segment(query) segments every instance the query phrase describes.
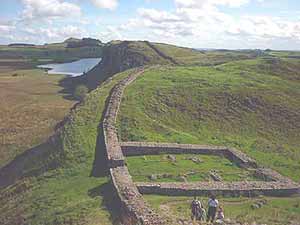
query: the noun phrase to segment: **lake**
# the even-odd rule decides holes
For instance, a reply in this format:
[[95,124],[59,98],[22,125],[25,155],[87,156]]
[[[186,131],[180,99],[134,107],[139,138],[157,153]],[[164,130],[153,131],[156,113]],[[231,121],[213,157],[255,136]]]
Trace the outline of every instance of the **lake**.
[[68,75],[74,77],[82,75],[84,73],[89,71],[95,67],[101,60],[101,58],[85,58],[87,59],[82,59],[72,62],[68,63],[52,64],[39,65],[38,68],[47,69],[48,74],[59,74]]

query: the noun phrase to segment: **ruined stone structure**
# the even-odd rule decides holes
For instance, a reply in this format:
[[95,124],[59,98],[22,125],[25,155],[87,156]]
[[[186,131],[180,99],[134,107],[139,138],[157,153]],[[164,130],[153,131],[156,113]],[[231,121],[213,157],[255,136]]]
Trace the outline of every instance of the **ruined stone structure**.
[[[102,125],[107,157],[108,165],[113,186],[117,194],[121,209],[122,223],[126,225],[137,224],[169,224],[170,222],[165,220],[158,214],[154,212],[144,200],[142,194],[152,194],[189,196],[200,195],[206,195],[212,192],[218,194],[236,196],[253,196],[259,194],[278,196],[288,196],[299,193],[300,185],[270,169],[262,168],[252,159],[245,154],[236,149],[224,147],[182,144],[130,142],[128,143],[120,143],[117,134],[116,125],[117,114],[120,106],[123,93],[127,85],[131,84],[138,76],[143,74],[144,69],[140,68],[133,72],[127,77],[116,85],[111,91]],[[125,156],[149,155],[160,154],[197,154],[216,155],[225,157],[239,166],[246,169],[254,171],[254,175],[265,181],[223,182],[196,182],[190,183],[186,182],[170,183],[134,183],[125,163]]]

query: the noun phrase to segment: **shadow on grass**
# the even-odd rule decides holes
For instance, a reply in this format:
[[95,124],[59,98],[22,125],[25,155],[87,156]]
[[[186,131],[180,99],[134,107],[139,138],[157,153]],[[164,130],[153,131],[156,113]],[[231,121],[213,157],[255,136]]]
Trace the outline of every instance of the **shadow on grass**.
[[0,169],[0,189],[4,188],[13,184],[18,180],[27,177],[32,176],[36,176],[40,175],[49,170],[57,168],[59,165],[59,159],[61,156],[61,151],[57,150],[60,149],[58,146],[55,146],[54,142],[49,141],[44,143],[30,149],[19,155],[13,160],[8,164]]
[[109,174],[109,172],[107,162],[107,157],[105,143],[104,136],[102,128],[102,122],[98,128],[98,134],[96,146],[95,151],[95,155],[94,159],[93,166],[90,176],[97,177],[101,177],[108,176]]
[[108,210],[110,214],[110,219],[115,225],[119,224],[120,218],[119,218],[121,213],[120,210],[120,204],[115,193],[111,183],[109,182],[104,184],[103,184],[94,188],[89,190],[88,193],[89,197],[94,198],[100,196],[103,198],[103,199],[100,205],[99,206],[100,208],[104,208]]

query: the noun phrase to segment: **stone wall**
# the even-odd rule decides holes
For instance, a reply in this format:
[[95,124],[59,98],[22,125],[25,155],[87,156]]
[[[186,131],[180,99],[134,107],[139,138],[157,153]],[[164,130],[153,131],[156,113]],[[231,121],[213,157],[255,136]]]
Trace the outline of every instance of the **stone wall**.
[[137,185],[140,192],[146,194],[184,195],[205,195],[212,191],[222,194],[235,196],[236,194],[248,196],[258,192],[266,195],[283,196],[287,196],[299,193],[300,188],[299,184],[271,169],[264,168],[260,168],[256,162],[248,156],[237,149],[218,146],[197,145],[185,144],[161,143],[128,142],[127,142],[121,143],[121,148],[125,156],[151,155],[160,154],[200,154],[224,156],[241,167],[254,171],[255,176],[265,181],[257,182],[208,182],[186,183],[138,183]]
[[119,143],[117,135],[117,131],[115,125],[123,93],[127,85],[134,81],[139,75],[143,74],[144,70],[142,69],[138,69],[117,84],[112,90],[109,97],[102,125],[103,130],[104,142],[106,149],[107,160],[113,187],[115,190],[120,203],[122,224],[126,225],[141,224],[151,224],[156,225],[168,223],[164,220],[149,207],[133,182],[131,177],[125,164],[124,156]]
[[196,196],[204,195],[206,196],[212,193],[219,195],[228,196],[246,196],[248,197],[260,195],[277,196],[289,196],[299,194],[299,185],[292,183],[272,182],[254,181],[248,182],[204,182],[182,183],[178,182],[174,183],[136,183],[138,190],[143,194],[155,194],[173,196]]
[[199,145],[186,144],[166,143],[156,143],[134,142],[124,142],[120,145],[125,156],[149,155],[158,154],[197,154],[216,155],[223,156],[227,158],[242,167],[257,167],[256,162],[245,154],[241,152],[236,149],[219,146]]

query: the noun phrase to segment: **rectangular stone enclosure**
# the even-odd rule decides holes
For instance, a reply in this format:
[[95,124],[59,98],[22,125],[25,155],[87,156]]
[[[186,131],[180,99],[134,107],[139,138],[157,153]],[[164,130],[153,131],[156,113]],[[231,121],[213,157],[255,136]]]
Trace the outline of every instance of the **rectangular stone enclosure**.
[[137,156],[150,155],[171,154],[175,155],[182,154],[212,155],[224,157],[240,167],[247,170],[252,171],[257,179],[256,181],[244,181],[226,182],[216,179],[214,181],[204,182],[136,182],[138,190],[143,194],[153,194],[186,196],[201,195],[207,195],[211,193],[229,196],[253,196],[262,194],[272,196],[290,196],[295,194],[299,194],[300,185],[285,177],[273,170],[259,166],[255,161],[245,154],[233,148],[220,147],[200,145],[180,144],[158,143],[128,142],[126,143],[121,143],[121,148],[124,156]]

